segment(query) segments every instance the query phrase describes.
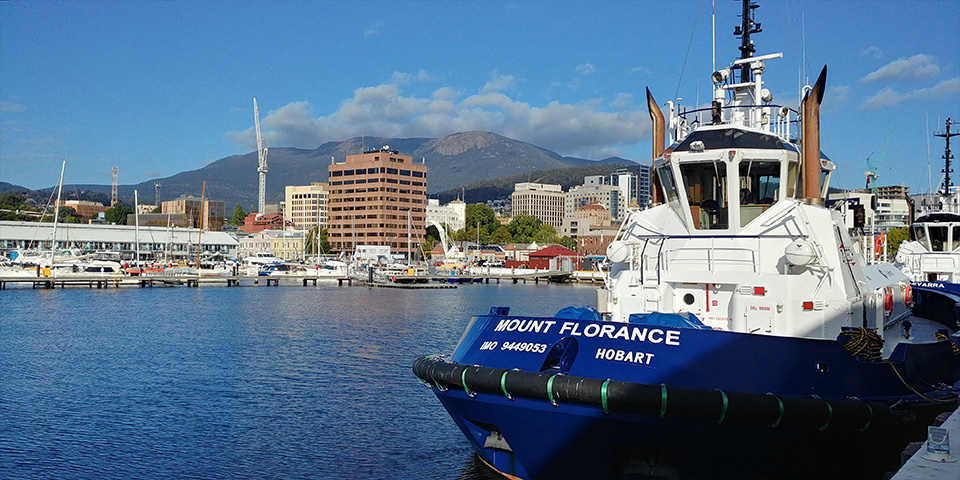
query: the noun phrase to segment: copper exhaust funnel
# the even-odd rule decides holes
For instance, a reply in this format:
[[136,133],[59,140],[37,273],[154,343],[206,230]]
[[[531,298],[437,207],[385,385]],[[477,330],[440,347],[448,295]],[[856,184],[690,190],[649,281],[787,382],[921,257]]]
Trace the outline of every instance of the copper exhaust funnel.
[[[665,124],[662,112],[653,97],[648,87],[646,93],[648,106],[648,110],[652,123],[652,158],[655,159],[661,156],[665,149]],[[664,198],[658,179],[655,167],[651,172],[652,196],[653,204],[659,204],[663,202]]]
[[823,205],[823,199],[821,190],[820,179],[821,166],[820,161],[820,121],[819,117],[820,107],[824,94],[827,69],[825,65],[812,89],[805,95],[801,105],[802,124],[801,137],[801,145],[803,180],[803,188],[804,202],[810,204]]

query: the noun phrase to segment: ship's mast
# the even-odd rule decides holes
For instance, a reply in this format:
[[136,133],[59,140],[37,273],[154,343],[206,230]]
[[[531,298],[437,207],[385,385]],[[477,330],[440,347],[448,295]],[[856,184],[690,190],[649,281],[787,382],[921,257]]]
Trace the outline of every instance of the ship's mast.
[[[740,37],[742,41],[739,49],[741,52],[741,59],[752,58],[756,50],[750,38],[751,34],[762,32],[761,25],[754,21],[754,10],[760,6],[752,3],[752,0],[742,0],[742,22],[740,26],[735,27],[734,34]],[[751,69],[749,62],[741,63],[740,83],[745,83],[749,82]]]
[[954,136],[960,135],[960,132],[950,132],[952,122],[949,117],[946,121],[946,132],[942,134],[934,134],[936,136],[945,138],[946,145],[945,146],[945,152],[942,158],[945,160],[945,167],[943,171],[945,177],[943,186],[942,195],[950,195],[950,187],[952,186],[950,178],[950,174],[953,171],[950,166],[951,159],[953,158],[950,148],[950,138]]

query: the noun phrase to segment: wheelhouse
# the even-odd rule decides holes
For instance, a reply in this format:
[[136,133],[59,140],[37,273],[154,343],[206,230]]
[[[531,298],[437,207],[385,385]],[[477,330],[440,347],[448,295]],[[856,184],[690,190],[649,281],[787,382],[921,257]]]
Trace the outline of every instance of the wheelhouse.
[[[801,159],[799,148],[771,133],[726,125],[714,127],[702,127],[668,149],[654,164],[667,203],[690,231],[720,230],[735,233],[746,227],[783,199],[799,199],[802,195],[799,186]],[[821,156],[821,198],[825,195],[834,166],[829,159]]]

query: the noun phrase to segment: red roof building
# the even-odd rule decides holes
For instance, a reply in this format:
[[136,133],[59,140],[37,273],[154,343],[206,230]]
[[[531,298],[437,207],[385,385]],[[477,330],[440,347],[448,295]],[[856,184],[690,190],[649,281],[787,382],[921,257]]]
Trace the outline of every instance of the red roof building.
[[568,271],[579,270],[582,258],[578,253],[559,245],[552,245],[529,254],[529,260],[526,267],[542,270],[559,270]]
[[245,217],[243,225],[238,229],[246,233],[257,233],[266,230],[284,230],[284,223],[283,216],[279,214],[268,214],[258,216],[257,211],[249,214]]

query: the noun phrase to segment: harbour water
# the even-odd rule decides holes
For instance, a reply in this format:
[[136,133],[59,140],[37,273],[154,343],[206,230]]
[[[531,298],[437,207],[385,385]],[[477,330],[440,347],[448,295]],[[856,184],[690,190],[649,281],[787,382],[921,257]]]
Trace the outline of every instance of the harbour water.
[[328,286],[284,287],[33,290],[19,287],[0,292],[0,479],[72,478],[317,479],[350,478],[406,479],[439,478],[477,479],[498,478],[475,460],[465,440],[429,389],[422,387],[410,370],[417,355],[451,352],[472,315],[488,312],[491,306],[511,306],[511,314],[550,315],[563,306],[593,304],[594,286],[543,283],[523,285],[467,285],[451,290],[407,290]]

